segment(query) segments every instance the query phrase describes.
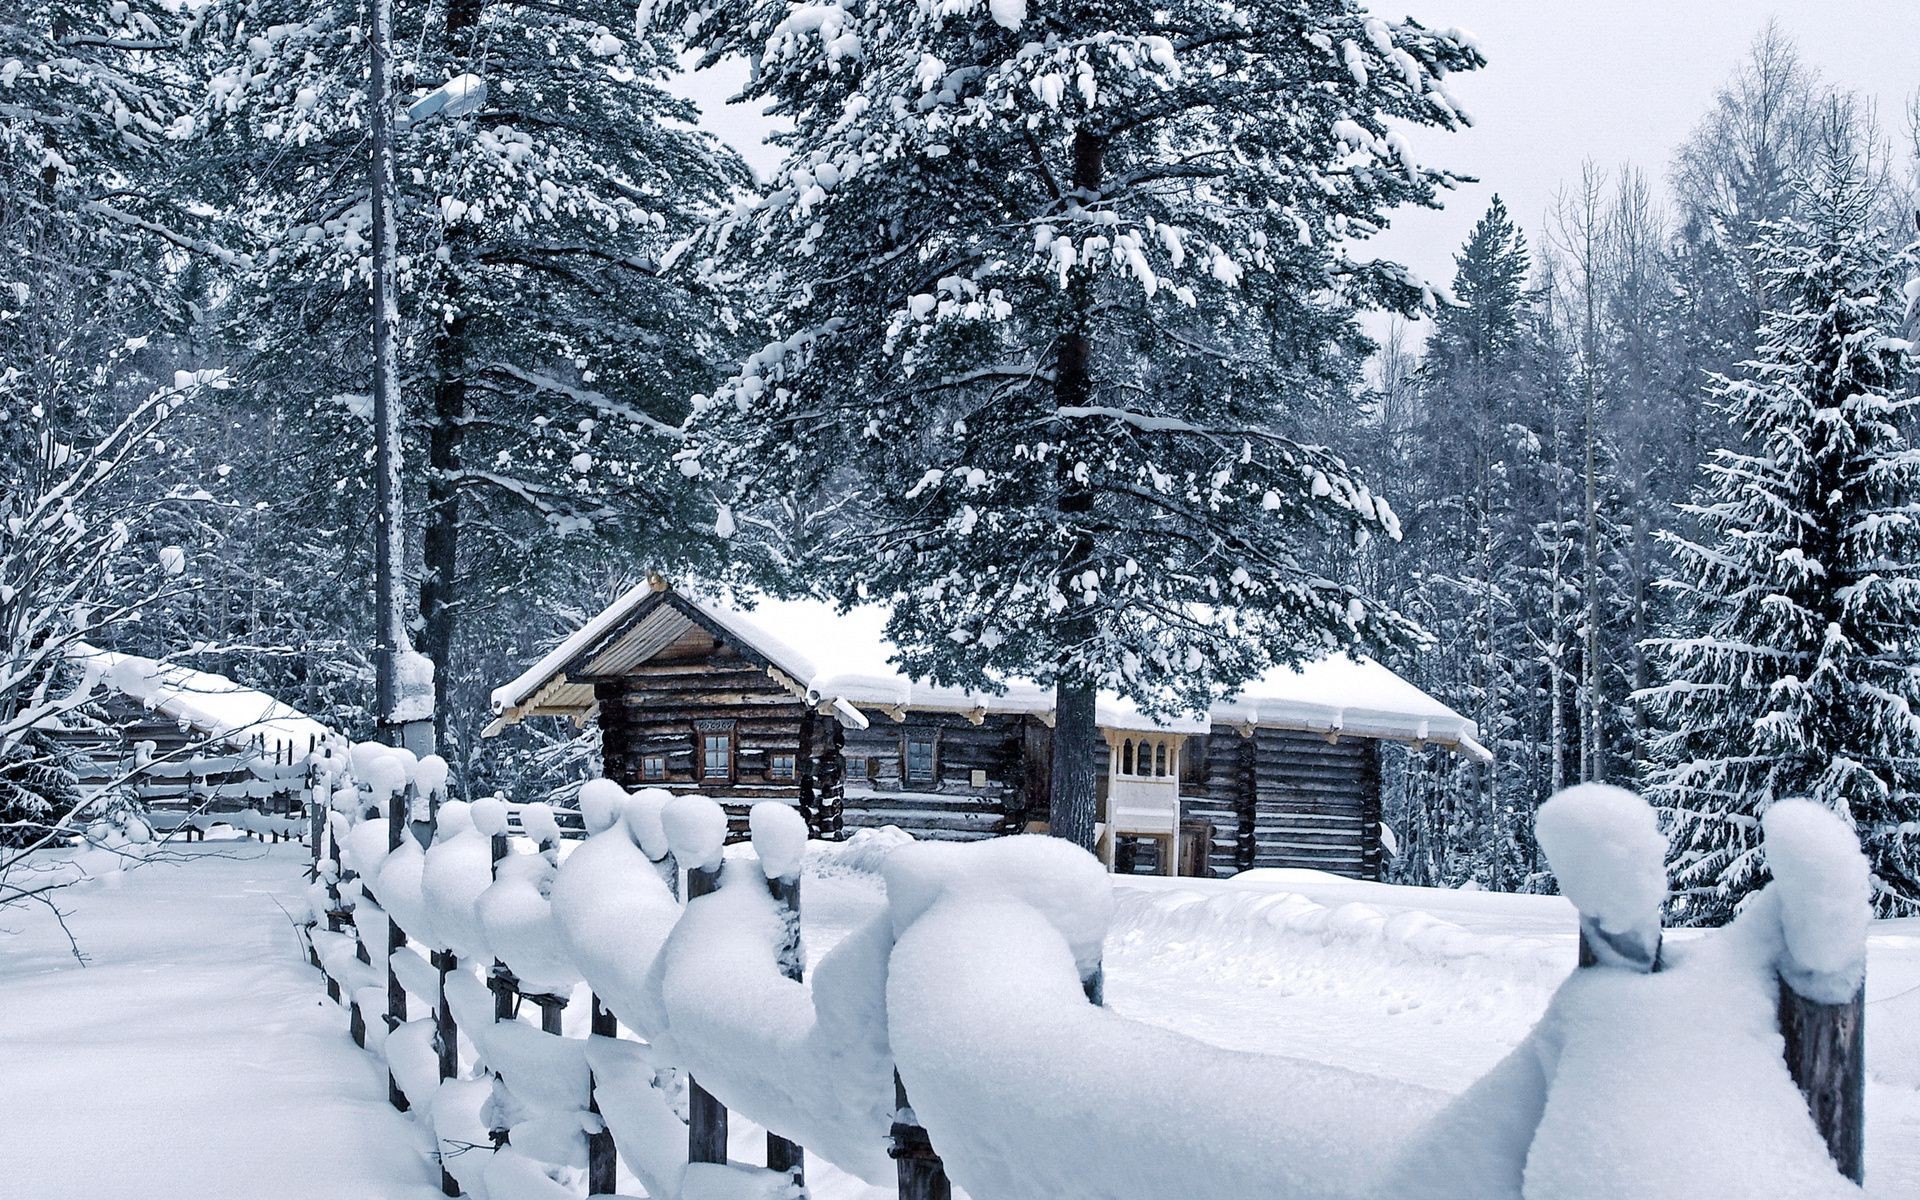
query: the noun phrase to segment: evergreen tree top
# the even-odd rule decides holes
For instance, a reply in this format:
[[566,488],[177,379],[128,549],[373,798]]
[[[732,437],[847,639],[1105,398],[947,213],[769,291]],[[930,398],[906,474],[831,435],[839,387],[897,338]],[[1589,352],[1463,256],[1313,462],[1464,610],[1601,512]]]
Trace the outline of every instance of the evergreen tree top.
[[684,256],[686,263],[763,282],[775,336],[697,410],[682,468],[720,491],[726,528],[795,493],[820,513],[802,574],[844,600],[863,587],[894,600],[891,634],[916,674],[976,683],[983,672],[1091,680],[1152,705],[1195,704],[1272,664],[1412,632],[1335,579],[1332,559],[1368,532],[1397,533],[1395,514],[1313,435],[1350,420],[1367,344],[1353,318],[1362,305],[1418,310],[1432,297],[1404,268],[1350,252],[1399,203],[1431,204],[1454,177],[1416,162],[1392,119],[1454,128],[1465,122],[1444,81],[1482,61],[1465,37],[1368,17],[1356,4],[1323,0],[1222,4],[1025,6],[994,4],[677,7],[662,11],[710,52],[763,50],[751,89],[795,120],[787,166]]

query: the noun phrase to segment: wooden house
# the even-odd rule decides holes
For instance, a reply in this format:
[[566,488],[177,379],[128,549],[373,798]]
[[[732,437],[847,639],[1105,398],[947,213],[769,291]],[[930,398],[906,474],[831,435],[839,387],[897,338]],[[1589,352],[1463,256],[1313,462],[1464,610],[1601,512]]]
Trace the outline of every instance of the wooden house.
[[[881,631],[886,615],[875,607],[840,613],[820,602],[727,598],[653,578],[624,595],[518,678],[493,692],[494,731],[531,716],[598,720],[606,776],[630,788],[652,786],[707,794],[727,804],[740,825],[751,802],[773,798],[798,805],[816,835],[834,839],[855,828],[896,825],[922,838],[969,839],[1019,832],[1047,816],[1052,691],[1014,680],[999,694],[936,686],[903,676]],[[1271,672],[1203,717],[1158,721],[1116,697],[1102,698],[1097,717],[1110,754],[1099,788],[1103,819],[1126,834],[1125,813],[1168,811],[1187,838],[1186,872],[1225,875],[1256,866],[1298,866],[1369,878],[1380,872],[1381,746],[1386,742],[1434,745],[1485,760],[1472,723],[1377,663],[1341,657]]]
[[261,835],[290,836],[303,828],[305,762],[315,746],[334,737],[328,728],[268,695],[219,675],[149,658],[101,650],[83,643],[68,654],[96,696],[91,704],[64,716],[59,738],[78,753],[80,786],[89,791],[116,790],[138,803],[154,827],[164,833],[184,827],[201,831],[218,822]]

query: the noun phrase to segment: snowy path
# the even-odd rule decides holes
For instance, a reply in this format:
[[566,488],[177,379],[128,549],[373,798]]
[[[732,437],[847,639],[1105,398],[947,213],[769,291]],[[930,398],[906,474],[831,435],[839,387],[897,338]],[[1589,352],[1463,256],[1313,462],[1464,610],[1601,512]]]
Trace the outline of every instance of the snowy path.
[[64,894],[74,933],[92,963],[79,966],[54,922],[42,913],[8,913],[0,936],[0,1123],[12,1148],[0,1173],[0,1194],[25,1200],[139,1197],[143,1200],[423,1200],[440,1195],[409,1123],[386,1106],[383,1077],[346,1036],[339,1009],[329,1003],[279,903],[291,903],[301,887],[302,848],[219,841],[179,848],[192,862],[153,864]]

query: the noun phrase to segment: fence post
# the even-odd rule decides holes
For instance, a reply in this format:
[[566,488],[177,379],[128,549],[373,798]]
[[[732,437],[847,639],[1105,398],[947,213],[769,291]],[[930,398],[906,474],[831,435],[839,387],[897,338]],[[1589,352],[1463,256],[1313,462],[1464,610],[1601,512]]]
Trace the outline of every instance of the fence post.
[[[356,1045],[364,1049],[366,1045],[366,1017],[357,994],[349,997],[350,1019],[350,1030]],[[354,920],[355,932],[355,956],[360,962],[371,965],[371,959],[366,940],[369,932],[363,928],[361,906],[357,906]],[[355,875],[360,881],[361,895],[378,905],[378,896],[368,890],[368,880],[356,870]],[[363,810],[362,821],[372,821],[380,816],[377,805],[370,804]],[[390,930],[392,921],[389,914],[386,919]],[[389,989],[392,987],[389,962]],[[391,989],[387,1001],[391,1004]],[[392,1080],[389,1074],[389,1086],[391,1090]]]
[[[407,946],[407,935],[389,911],[387,917],[387,1021],[390,1034],[408,1020],[407,993],[393,966],[393,955]],[[402,793],[389,801],[387,850],[391,853],[400,846],[405,836],[407,819],[415,793],[415,786],[410,782]],[[390,1103],[398,1112],[409,1111],[409,1103],[389,1068],[388,1075],[388,1094]]]
[[[776,957],[783,977],[798,982],[804,980],[804,957],[801,940],[800,871],[797,864],[791,874],[767,877],[767,884],[783,923],[783,938]],[[805,1174],[804,1151],[799,1144],[769,1131],[767,1135],[767,1169],[789,1173],[796,1187],[804,1187]]]
[[[330,932],[341,932],[344,922],[339,887],[342,865],[341,849],[337,839],[333,834],[332,811],[332,799],[330,790],[325,814],[328,869],[328,927]],[[339,984],[329,972],[327,982],[328,997],[337,1003],[341,997]]]
[[[430,952],[430,963],[438,972],[438,993],[435,1011],[435,1043],[439,1079],[443,1081],[455,1078],[458,1074],[458,1033],[447,996],[446,979],[459,966],[457,957],[449,951],[436,948]],[[411,822],[413,834],[430,850],[437,833],[438,797],[430,797],[427,822]],[[461,1188],[442,1162],[440,1171],[442,1193],[450,1198],[461,1195]]]
[[1781,925],[1781,951],[1775,963],[1778,980],[1778,1013],[1786,1064],[1838,1169],[1857,1184],[1864,1184],[1864,999],[1871,871],[1852,821],[1810,800],[1787,800],[1774,803],[1761,817],[1771,881],[1765,894],[1775,899]]
[[[322,879],[321,849],[325,826],[326,805],[315,801],[313,797],[317,786],[317,768],[309,761],[306,772],[306,801],[309,808],[310,848],[312,857],[311,876],[316,883]],[[322,968],[322,963],[310,936],[307,943],[310,962],[317,968]]]
[[[602,1118],[600,1127],[588,1136],[588,1195],[611,1195],[616,1191],[617,1150],[613,1137]],[[604,1007],[597,995],[592,995],[591,1036],[611,1039],[618,1037],[617,1022],[613,1014]],[[599,1117],[597,1078],[590,1076],[589,1111]]]
[[[689,1125],[688,1162],[723,1164],[727,1163],[728,1110],[690,1075],[688,1079],[689,1099]],[[718,890],[722,867],[718,860],[709,865],[689,868],[687,874],[687,898],[690,902]]]
[[1864,986],[1848,1001],[1836,1004],[1820,1003],[1798,994],[1783,976],[1779,985],[1779,1020],[1785,1044],[1785,1058],[1794,1081],[1804,1095],[1812,1116],[1839,1170],[1857,1184],[1864,1184]]
[[918,1124],[897,1068],[894,1073],[895,1115],[890,1131],[891,1139],[889,1154],[896,1162],[898,1192],[900,1200],[951,1200],[951,1187],[941,1159],[932,1146],[926,1130]]

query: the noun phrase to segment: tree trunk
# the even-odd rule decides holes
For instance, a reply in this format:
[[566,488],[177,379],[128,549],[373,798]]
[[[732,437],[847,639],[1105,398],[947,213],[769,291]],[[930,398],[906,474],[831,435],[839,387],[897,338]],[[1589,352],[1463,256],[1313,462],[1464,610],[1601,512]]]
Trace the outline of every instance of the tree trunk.
[[[1093,849],[1097,793],[1097,685],[1092,669],[1073,660],[1087,652],[1097,632],[1096,622],[1079,601],[1075,582],[1092,564],[1095,548],[1091,532],[1084,528],[1084,518],[1094,510],[1094,493],[1074,474],[1075,458],[1063,425],[1056,464],[1061,530],[1070,537],[1055,583],[1069,604],[1057,624],[1060,665],[1056,684],[1049,812],[1050,833],[1088,849]],[[1092,368],[1091,314],[1094,300],[1092,276],[1082,268],[1068,283],[1072,322],[1059,341],[1054,396],[1056,409],[1085,405],[1091,396]],[[1084,201],[1098,192],[1103,171],[1104,142],[1083,126],[1075,131],[1071,184]]]
[[392,19],[391,0],[374,0],[371,21],[368,105],[373,168],[370,192],[372,263],[373,398],[376,447],[376,720],[383,729],[390,727],[398,695],[397,662],[404,644],[404,529],[401,455],[402,399],[399,394],[395,276],[397,252],[397,186],[394,161],[392,115],[393,73],[391,47]]
[[[456,480],[469,397],[464,376],[467,318],[460,310],[458,275],[450,275],[444,302],[453,315],[435,328],[432,356],[433,419],[428,429],[428,466],[420,606],[422,622],[422,653],[434,663],[434,729],[436,745],[448,746],[449,695],[454,673],[451,660],[457,636],[458,614],[456,591],[462,513],[461,490]],[[443,25],[452,46],[465,46],[470,60],[475,57],[472,42],[482,14],[484,0],[449,0]],[[454,273],[459,271],[462,234],[456,228],[444,235]],[[479,69],[478,62],[469,62],[469,69]]]
[[454,677],[451,661],[458,619],[455,596],[462,515],[461,492],[456,480],[468,402],[467,386],[460,368],[467,318],[459,315],[442,326],[434,344],[433,418],[428,430],[428,467],[420,601],[423,624],[421,650],[434,664],[436,745],[447,745],[448,692]]

